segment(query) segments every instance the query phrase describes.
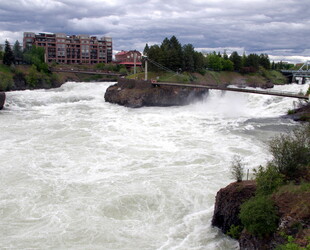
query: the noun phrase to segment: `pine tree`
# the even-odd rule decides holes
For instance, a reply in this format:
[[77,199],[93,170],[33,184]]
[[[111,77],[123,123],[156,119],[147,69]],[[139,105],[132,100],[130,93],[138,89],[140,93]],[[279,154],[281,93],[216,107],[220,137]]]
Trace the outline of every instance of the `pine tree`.
[[145,47],[143,51],[143,55],[147,56],[150,49],[147,43],[146,43]]
[[2,49],[2,46],[0,44],[0,60],[4,59],[3,58],[4,51],[3,53]]
[[235,72],[236,71],[240,71],[242,67],[242,57],[238,55],[239,54],[235,51],[230,55],[229,60],[233,62]]
[[18,40],[17,39],[13,47],[13,54],[16,62],[19,61],[23,60],[22,59],[22,52],[20,44]]
[[187,44],[183,46],[183,70],[193,72],[195,68],[194,56],[195,53],[194,48],[192,44]]
[[14,64],[14,56],[9,42],[6,39],[5,44],[5,51],[3,57],[3,64],[8,65]]

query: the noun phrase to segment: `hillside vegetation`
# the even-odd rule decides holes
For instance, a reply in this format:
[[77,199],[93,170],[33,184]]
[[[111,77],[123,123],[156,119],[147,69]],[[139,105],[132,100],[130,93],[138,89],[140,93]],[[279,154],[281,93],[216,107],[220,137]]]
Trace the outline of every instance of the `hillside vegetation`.
[[[269,146],[269,150],[273,157],[266,167],[261,166],[257,169],[255,174],[256,186],[256,191],[254,196],[243,203],[240,207],[239,217],[241,222],[239,225],[231,225],[228,235],[237,238],[241,238],[241,242],[262,242],[258,244],[275,244],[279,246],[275,249],[310,249],[310,123],[306,124],[289,134],[283,134],[270,141]],[[239,176],[236,176],[236,180],[240,182]]]
[[[274,70],[266,70],[262,68],[257,72],[253,73],[243,74],[238,72],[228,71],[214,71],[208,70],[203,73],[192,73],[186,72],[180,73],[162,72],[164,71],[156,72],[148,72],[148,79],[155,80],[161,82],[178,82],[189,83],[212,84],[220,84],[229,85],[229,84],[241,86],[264,87],[271,87],[275,84],[287,84],[288,82],[287,78],[278,71]],[[145,72],[141,72],[134,75],[129,75],[128,78],[133,79],[137,79],[141,80],[145,78]]]

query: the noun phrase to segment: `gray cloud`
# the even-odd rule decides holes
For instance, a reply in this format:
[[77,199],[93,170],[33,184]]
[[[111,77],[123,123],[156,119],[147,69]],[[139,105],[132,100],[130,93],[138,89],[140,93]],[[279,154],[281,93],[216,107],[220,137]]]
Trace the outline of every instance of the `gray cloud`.
[[299,56],[310,57],[310,50],[308,41],[310,37],[310,19],[307,11],[310,7],[310,0],[304,0],[198,0],[187,1],[173,0],[130,0],[17,0],[10,2],[1,1],[0,5],[0,44],[8,39],[13,43],[16,39],[21,40],[23,31],[46,32],[63,32],[69,34],[88,34],[101,36],[108,35],[113,37],[114,50],[123,50],[134,49],[143,50],[145,44],[160,43],[166,37],[176,36],[182,44],[190,43],[200,50],[214,48],[239,48],[249,53],[260,53],[267,52],[271,55],[280,56]]

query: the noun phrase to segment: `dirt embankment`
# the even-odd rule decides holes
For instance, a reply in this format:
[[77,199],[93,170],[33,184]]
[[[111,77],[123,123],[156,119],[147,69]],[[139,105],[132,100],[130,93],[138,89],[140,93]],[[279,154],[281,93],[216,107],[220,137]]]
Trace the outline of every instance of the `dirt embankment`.
[[193,74],[197,82],[204,84],[210,84],[231,85],[235,85],[241,87],[252,87],[257,88],[255,87],[266,88],[272,88],[276,84],[284,84],[288,83],[287,79],[282,75],[278,72],[271,71],[271,73],[267,75],[267,74],[258,73],[248,74],[243,74],[236,72],[232,72],[222,71],[218,72],[214,71],[207,71],[207,73],[203,75],[196,73]]

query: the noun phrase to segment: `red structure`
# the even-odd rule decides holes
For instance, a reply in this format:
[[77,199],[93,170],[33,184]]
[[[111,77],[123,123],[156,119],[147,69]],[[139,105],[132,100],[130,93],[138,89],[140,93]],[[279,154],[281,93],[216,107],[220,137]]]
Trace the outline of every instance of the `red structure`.
[[103,37],[100,39],[94,36],[84,35],[74,35],[68,36],[63,33],[52,34],[42,33],[36,34],[32,32],[24,32],[23,43],[24,48],[28,48],[34,45],[45,48],[45,61],[48,63],[55,62],[65,64],[87,64],[108,63],[112,62],[112,37]]
[[125,65],[127,68],[134,67],[134,66],[136,62],[136,66],[142,66],[142,61],[141,63],[142,55],[139,51],[133,50],[131,51],[122,51],[118,53],[115,55],[115,59],[116,63],[123,65]]

